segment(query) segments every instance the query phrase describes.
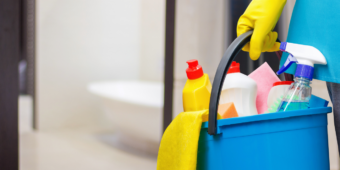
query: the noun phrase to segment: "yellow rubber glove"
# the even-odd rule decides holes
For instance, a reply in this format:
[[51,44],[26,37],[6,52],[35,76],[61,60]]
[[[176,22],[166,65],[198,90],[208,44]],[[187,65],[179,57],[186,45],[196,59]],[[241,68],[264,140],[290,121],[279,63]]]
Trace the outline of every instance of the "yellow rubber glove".
[[250,41],[243,49],[245,51],[249,51],[250,58],[253,60],[257,60],[260,56],[262,51],[263,52],[269,51],[267,52],[279,51],[280,43],[276,42],[278,36],[277,32],[272,31],[274,28],[281,14],[285,4],[286,4],[286,0],[252,0],[252,1],[247,8],[244,14],[240,18],[237,25],[237,34],[238,36],[250,30],[254,30],[253,34]]

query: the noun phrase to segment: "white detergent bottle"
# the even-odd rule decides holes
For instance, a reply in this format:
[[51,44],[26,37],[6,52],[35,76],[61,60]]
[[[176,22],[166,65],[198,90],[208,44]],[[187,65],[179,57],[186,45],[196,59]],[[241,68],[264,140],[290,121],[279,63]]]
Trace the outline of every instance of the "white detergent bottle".
[[254,115],[258,114],[256,107],[257,84],[254,80],[245,75],[241,73],[240,72],[240,64],[233,61],[229,69],[225,79],[224,82],[221,92],[219,103],[222,104],[233,102],[236,108],[239,117],[244,116]]
[[304,45],[282,42],[279,50],[290,53],[285,63],[278,72],[278,75],[282,73],[290,67],[293,63],[297,63],[297,69],[296,69],[294,82],[289,88],[281,102],[281,103],[277,111],[285,111],[305,109],[309,108],[309,101],[311,97],[312,91],[310,84],[313,78],[314,68],[314,64],[321,64],[325,65],[327,62],[323,54],[317,49],[315,47]]

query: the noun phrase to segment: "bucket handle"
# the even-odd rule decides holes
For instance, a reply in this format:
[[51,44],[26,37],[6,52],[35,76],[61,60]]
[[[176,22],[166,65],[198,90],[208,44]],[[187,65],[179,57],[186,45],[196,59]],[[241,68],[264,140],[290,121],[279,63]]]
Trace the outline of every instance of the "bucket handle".
[[[217,128],[217,112],[220,96],[221,91],[225,77],[226,74],[229,69],[232,62],[244,46],[250,41],[253,31],[251,30],[237,37],[227,49],[222,58],[218,66],[213,82],[211,94],[209,108],[209,116],[208,133],[211,135],[215,135],[219,133],[219,131]],[[291,75],[285,75],[286,79],[290,80],[291,78],[292,80]],[[280,60],[281,56],[277,53],[279,57]],[[281,42],[278,40],[277,38],[277,42]]]
[[222,58],[218,66],[213,82],[211,94],[209,108],[209,116],[208,133],[211,135],[215,135],[217,132],[217,112],[220,96],[220,94],[226,74],[229,69],[232,62],[236,56],[241,50],[250,40],[253,31],[249,31],[237,37],[227,49]]

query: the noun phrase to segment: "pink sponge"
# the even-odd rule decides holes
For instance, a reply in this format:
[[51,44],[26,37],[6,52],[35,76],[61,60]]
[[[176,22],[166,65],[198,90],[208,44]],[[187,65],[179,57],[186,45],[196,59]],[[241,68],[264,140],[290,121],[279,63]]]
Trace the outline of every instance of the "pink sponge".
[[260,114],[264,113],[267,109],[267,98],[270,91],[274,83],[280,81],[280,80],[278,77],[268,64],[267,65],[267,61],[249,75],[249,77],[256,81],[257,85],[257,90],[256,105],[258,113]]

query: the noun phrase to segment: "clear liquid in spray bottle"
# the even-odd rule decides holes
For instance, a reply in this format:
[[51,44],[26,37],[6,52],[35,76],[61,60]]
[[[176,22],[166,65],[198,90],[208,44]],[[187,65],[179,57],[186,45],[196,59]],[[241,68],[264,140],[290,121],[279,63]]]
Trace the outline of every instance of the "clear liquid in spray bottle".
[[296,77],[294,83],[292,83],[281,102],[280,106],[278,108],[277,112],[288,111],[294,110],[307,109],[309,105],[309,101],[311,97],[312,89],[310,86],[311,82],[306,78],[300,77]]

